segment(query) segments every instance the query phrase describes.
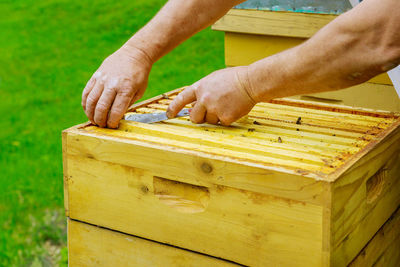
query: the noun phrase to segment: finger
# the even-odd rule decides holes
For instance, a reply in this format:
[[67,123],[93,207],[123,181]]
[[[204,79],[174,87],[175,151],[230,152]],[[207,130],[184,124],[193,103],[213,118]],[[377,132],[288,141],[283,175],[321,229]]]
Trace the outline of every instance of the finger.
[[167,110],[167,114],[168,118],[174,118],[185,105],[190,103],[196,100],[196,96],[193,87],[188,87],[183,91],[175,98],[173,100],[169,105]]
[[197,101],[195,101],[190,104],[192,108],[196,105]]
[[86,104],[87,98],[90,92],[95,84],[96,80],[93,76],[87,83],[82,93],[82,100],[81,104],[84,110],[86,109]]
[[105,88],[97,103],[94,114],[94,122],[101,127],[105,127],[107,125],[107,121],[108,115],[114,101],[115,97],[117,93],[115,88]]
[[207,111],[205,119],[206,122],[210,124],[216,124],[214,125],[218,124],[219,120],[217,116],[218,115],[216,115],[212,113]]
[[139,91],[135,94],[130,103],[129,106],[133,104],[137,101],[143,97],[145,90],[143,89]]
[[107,127],[112,128],[117,128],[119,123],[119,122],[128,108],[132,98],[131,94],[130,94],[122,92],[117,94],[114,101],[112,105],[112,107],[107,120]]
[[93,88],[89,94],[87,98],[85,110],[85,112],[90,121],[92,121],[94,124],[94,114],[95,108],[100,97],[103,91],[104,87],[104,83],[98,81]]
[[224,126],[228,126],[233,123],[236,119],[232,114],[226,114],[219,118],[220,120],[220,124]]
[[201,103],[197,103],[194,108],[193,107],[190,113],[190,118],[193,123],[199,123],[197,124],[204,123],[207,109]]

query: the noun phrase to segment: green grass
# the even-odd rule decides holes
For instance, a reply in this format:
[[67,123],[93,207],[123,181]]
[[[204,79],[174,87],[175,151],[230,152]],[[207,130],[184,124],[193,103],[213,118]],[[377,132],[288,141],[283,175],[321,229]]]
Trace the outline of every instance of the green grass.
[[[162,5],[165,1],[154,0],[127,1],[49,0],[41,1],[23,0],[2,0],[0,4],[1,15],[0,22],[0,168],[0,266],[51,266],[66,261],[66,243],[65,220],[63,213],[61,130],[86,120],[80,104],[81,91],[87,81],[105,57],[122,45],[132,34],[146,23]],[[195,36],[158,62],[154,67],[150,75],[149,86],[144,99],[184,85],[190,84],[216,69],[223,67],[223,35],[208,29]]]

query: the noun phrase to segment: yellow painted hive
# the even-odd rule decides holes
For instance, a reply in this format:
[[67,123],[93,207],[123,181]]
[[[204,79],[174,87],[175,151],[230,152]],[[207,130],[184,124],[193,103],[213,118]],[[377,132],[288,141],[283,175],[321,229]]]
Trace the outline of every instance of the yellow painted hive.
[[[312,36],[319,30],[337,17],[337,15],[327,14],[320,14],[293,12],[283,12],[259,10],[231,9],[228,13],[215,23],[212,27],[212,29],[225,32],[225,62],[227,66],[234,66],[247,65],[268,56],[272,55],[300,44]],[[376,76],[368,82],[342,90],[295,96],[291,98],[325,103],[336,104],[394,111],[400,111],[400,101],[392,84],[387,74],[386,73]]]
[[[122,120],[118,129],[102,129],[86,123],[63,131],[63,153],[66,214],[69,218],[69,257],[71,266],[159,266],[343,266],[359,262],[372,264],[369,256],[357,261],[362,250],[375,251],[364,247],[371,242],[377,246],[372,239],[400,204],[400,119],[397,113],[327,105],[291,99],[279,99],[256,105],[247,118],[228,127],[192,124],[187,117],[149,124]],[[180,90],[176,90],[133,106],[129,112],[144,113],[163,111]],[[399,242],[385,242],[392,253]]]

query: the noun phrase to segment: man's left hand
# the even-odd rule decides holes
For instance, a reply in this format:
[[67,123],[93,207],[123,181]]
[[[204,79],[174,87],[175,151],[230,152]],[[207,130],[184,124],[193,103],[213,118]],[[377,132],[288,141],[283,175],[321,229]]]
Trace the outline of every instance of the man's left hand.
[[206,122],[212,124],[221,124],[227,126],[250,112],[256,102],[251,94],[251,90],[249,85],[246,66],[237,67],[222,69],[214,72],[188,87],[177,96],[169,105],[167,112],[169,118],[175,117],[180,110],[187,104],[193,103],[193,107],[190,113],[190,118],[193,123],[202,123]]

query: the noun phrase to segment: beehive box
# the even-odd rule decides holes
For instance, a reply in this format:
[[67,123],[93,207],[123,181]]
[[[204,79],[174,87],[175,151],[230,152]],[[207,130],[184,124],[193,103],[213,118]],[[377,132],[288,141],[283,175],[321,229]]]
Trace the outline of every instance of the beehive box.
[[[78,125],[63,132],[63,144],[66,212],[70,219],[69,248],[71,262],[86,250],[82,240],[93,240],[91,257],[86,257],[85,265],[106,266],[112,257],[123,266],[135,259],[138,266],[226,266],[238,264],[253,266],[342,266],[351,263],[400,204],[400,120],[398,114],[327,105],[288,99],[280,99],[258,105],[250,112],[248,118],[228,127],[192,124],[186,117],[153,124],[122,121],[118,130],[103,129],[87,124]],[[143,113],[163,111],[179,91],[175,91],[134,106],[129,112]],[[128,244],[132,244],[129,251],[124,251]]]
[[[69,254],[69,266],[161,266],[216,266],[220,267],[229,266],[240,266],[235,263],[200,254],[136,237],[74,220],[68,220]],[[387,221],[349,265],[353,267],[379,266],[390,267],[398,267],[400,263],[400,207],[391,218]]]
[[[327,14],[319,14],[292,12],[281,12],[261,10],[232,9],[224,16],[214,24],[212,29],[225,32],[225,62],[227,66],[234,66],[247,65],[265,57],[269,56],[298,45],[305,41],[330,22],[337,17],[337,15]],[[325,103],[381,109],[393,111],[400,111],[400,101],[392,84],[387,74],[385,73],[373,78],[369,82],[338,91],[325,92],[313,94],[305,94],[291,97],[297,99],[306,100]]]
[[400,206],[396,211],[391,217],[384,225],[374,236],[363,249],[355,259],[351,262],[350,266],[353,267],[378,266],[391,267],[396,267],[400,266]]

